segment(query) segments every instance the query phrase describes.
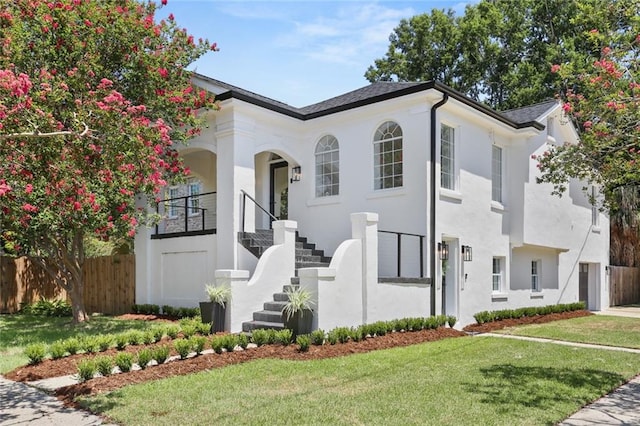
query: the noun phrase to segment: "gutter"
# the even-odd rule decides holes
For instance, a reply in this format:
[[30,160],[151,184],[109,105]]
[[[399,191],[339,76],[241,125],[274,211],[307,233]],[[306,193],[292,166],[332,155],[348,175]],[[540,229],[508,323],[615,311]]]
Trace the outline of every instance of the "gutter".
[[430,114],[430,203],[429,216],[430,225],[429,229],[430,241],[430,281],[431,293],[430,300],[431,316],[436,316],[436,263],[437,249],[435,236],[436,230],[436,145],[437,141],[436,136],[436,113],[437,109],[446,103],[449,97],[448,93],[444,91],[442,99],[431,107]]

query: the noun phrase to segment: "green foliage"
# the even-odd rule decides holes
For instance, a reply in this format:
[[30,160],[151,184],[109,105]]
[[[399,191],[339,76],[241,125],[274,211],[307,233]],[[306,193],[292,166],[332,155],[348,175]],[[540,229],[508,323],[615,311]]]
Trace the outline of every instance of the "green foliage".
[[180,327],[176,325],[172,324],[167,326],[164,330],[164,334],[166,334],[169,338],[174,339],[178,336],[178,334],[180,331]]
[[224,307],[226,303],[231,300],[231,287],[226,285],[216,286],[209,284],[205,285],[205,290],[208,296],[209,301],[220,305]]
[[198,355],[202,354],[202,352],[205,348],[207,341],[206,337],[202,336],[192,336],[189,340],[191,344],[192,350]]
[[115,356],[114,361],[115,365],[119,368],[121,372],[128,372],[131,370],[133,363],[133,355],[128,352],[118,352]]
[[338,340],[338,335],[335,331],[335,329],[333,330],[331,330],[327,333],[326,340],[330,345],[334,345],[337,344]]
[[174,343],[174,347],[176,351],[180,357],[180,359],[186,359],[189,354],[191,351],[191,342],[187,339],[178,339],[173,342]]
[[155,342],[155,333],[151,330],[147,330],[143,332],[142,337],[142,343],[147,344],[151,344]]
[[160,326],[155,326],[157,327],[152,328],[151,333],[152,331],[154,343],[155,342],[159,342],[163,337],[165,333],[165,328]]
[[447,323],[450,328],[453,328],[455,325],[457,321],[457,319],[455,316],[449,315],[451,316],[447,316]]
[[233,351],[238,344],[237,335],[233,334],[228,334],[223,336],[223,346],[227,352],[233,352]]
[[37,364],[43,361],[45,357],[47,352],[47,348],[45,344],[39,343],[34,344],[30,344],[25,348],[24,353],[27,356],[29,364]]
[[247,347],[249,342],[249,338],[246,334],[242,333],[237,335],[237,343],[243,350],[248,348]]
[[322,345],[324,344],[325,336],[325,331],[321,329],[317,329],[312,331],[310,335],[311,343],[314,345]]
[[288,320],[293,317],[297,313],[303,311],[310,310],[314,304],[311,293],[307,290],[298,286],[292,290],[288,290],[284,293],[288,296],[288,300],[283,309],[282,312],[286,319]]
[[223,336],[219,336],[217,335],[212,337],[211,342],[211,347],[214,351],[215,353],[220,354],[224,351],[223,350],[225,344],[226,338]]
[[101,374],[101,375],[105,377],[112,374],[114,363],[113,358],[109,356],[97,356],[94,360],[97,372]]
[[94,353],[98,351],[99,347],[99,341],[98,336],[86,336],[81,342],[81,348],[84,352],[89,353]]
[[352,341],[357,342],[361,341],[364,337],[363,332],[361,327],[351,327],[349,333],[349,337]]
[[200,334],[201,335],[208,335],[211,333],[212,325],[211,323],[203,323],[199,320],[196,325],[196,333]]
[[75,355],[81,348],[80,340],[74,337],[70,337],[70,338],[64,340],[63,343],[65,350],[65,351],[69,353],[69,355]]
[[144,332],[140,330],[132,330],[126,333],[126,335],[127,341],[129,345],[139,345],[143,343],[144,341]]
[[159,305],[153,304],[134,304],[132,307],[132,312],[136,314],[151,315],[156,315],[160,313],[160,309]]
[[21,313],[32,315],[51,317],[68,317],[72,315],[71,305],[66,300],[60,299],[49,300],[44,298],[37,302],[29,305],[22,306]]
[[158,364],[163,364],[167,359],[169,355],[170,351],[169,347],[166,345],[158,345],[152,348],[152,355],[153,359],[155,359]]
[[102,352],[106,351],[107,350],[114,345],[115,341],[115,337],[111,334],[102,334],[97,336],[97,340],[98,350]]
[[311,339],[310,335],[298,335],[296,338],[296,342],[299,346],[299,351],[302,352],[306,352],[309,350],[310,342],[311,344]]
[[84,382],[85,381],[92,379],[97,371],[97,367],[95,361],[92,359],[83,359],[79,361],[77,366],[79,379]]
[[129,337],[127,333],[121,333],[115,336],[115,343],[116,347],[118,350],[122,350],[128,345],[129,341]]
[[258,347],[269,343],[269,334],[267,330],[263,329],[254,329],[256,330],[252,330],[251,337],[252,342],[258,346]]
[[60,340],[53,342],[49,347],[49,352],[51,356],[52,359],[59,359],[64,357],[66,353],[66,350],[64,344],[61,340]]
[[284,346],[287,346],[292,343],[293,339],[293,334],[292,330],[288,329],[282,329],[274,333],[275,335],[275,342]]
[[575,303],[550,305],[537,307],[525,307],[512,310],[510,309],[494,311],[482,311],[475,314],[474,318],[478,324],[482,324],[490,322],[513,318],[533,317],[539,315],[546,315],[556,313],[569,312],[579,310],[583,310],[586,308],[584,302],[577,302]]
[[152,351],[148,348],[144,348],[137,352],[137,363],[141,369],[145,370],[151,360],[153,359],[153,355]]

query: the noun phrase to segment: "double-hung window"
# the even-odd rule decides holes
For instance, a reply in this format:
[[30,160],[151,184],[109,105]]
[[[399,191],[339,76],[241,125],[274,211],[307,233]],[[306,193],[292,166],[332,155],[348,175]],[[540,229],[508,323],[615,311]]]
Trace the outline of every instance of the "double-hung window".
[[456,185],[455,178],[455,128],[442,124],[441,127],[441,159],[440,157],[441,165],[441,187],[447,189],[454,190]]
[[540,290],[540,260],[533,260],[531,263],[531,291],[535,292],[539,292]]
[[316,146],[315,151],[316,179],[316,197],[333,196],[339,194],[339,145],[338,141],[334,136],[326,135],[320,139]]
[[179,201],[178,197],[179,197],[179,187],[170,187],[167,195],[168,201],[168,205],[164,208],[168,208],[168,214],[169,218],[176,218],[178,215]]
[[200,182],[194,181],[188,182],[188,199],[189,215],[196,215],[200,214],[200,199],[201,187]]
[[502,189],[503,175],[502,171],[503,169],[503,150],[500,146],[492,145],[492,200],[499,203],[503,203],[503,187]]
[[494,293],[498,293],[502,292],[503,288],[504,275],[503,266],[503,259],[498,257],[493,257],[492,276],[492,290]]
[[376,131],[374,138],[374,190],[403,187],[403,150],[402,129],[397,123],[389,121],[382,124]]

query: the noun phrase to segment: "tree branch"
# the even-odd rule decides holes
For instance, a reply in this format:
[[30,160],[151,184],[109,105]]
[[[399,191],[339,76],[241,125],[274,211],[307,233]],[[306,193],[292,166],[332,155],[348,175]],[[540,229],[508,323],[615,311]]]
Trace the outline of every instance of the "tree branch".
[[45,132],[43,133],[38,131],[37,129],[31,132],[16,133],[3,135],[0,134],[0,141],[9,139],[22,138],[35,138],[44,137],[67,136],[74,136],[82,137],[87,136],[90,130],[86,123],[83,122],[84,130],[79,133],[76,131],[67,131]]

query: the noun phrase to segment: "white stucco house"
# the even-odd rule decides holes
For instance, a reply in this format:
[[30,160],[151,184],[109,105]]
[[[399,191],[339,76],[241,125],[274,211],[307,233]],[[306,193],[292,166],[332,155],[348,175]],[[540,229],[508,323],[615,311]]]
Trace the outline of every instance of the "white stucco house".
[[[577,134],[556,100],[499,113],[437,82],[403,83],[382,81],[305,108],[297,108],[198,74],[193,82],[216,94],[221,110],[208,112],[208,128],[180,152],[198,184],[197,194],[172,192],[174,201],[159,204],[159,212],[172,219],[189,218],[181,229],[162,221],[157,228],[141,229],[136,237],[136,302],[190,307],[205,299],[204,285],[213,282],[231,285],[234,295],[227,311],[227,330],[240,331],[247,322],[276,322],[272,314],[282,303],[277,294],[297,275],[299,284],[313,292],[316,304],[313,324],[323,329],[410,316],[456,315],[461,326],[473,322],[473,314],[480,311],[584,301],[592,311],[608,307],[608,280],[609,226],[607,216],[591,205],[581,182],[572,182],[565,197],[551,196],[551,186],[536,183],[537,161],[531,155],[542,155],[549,145],[577,142]],[[296,231],[323,252],[301,251],[302,244],[296,244]]]

